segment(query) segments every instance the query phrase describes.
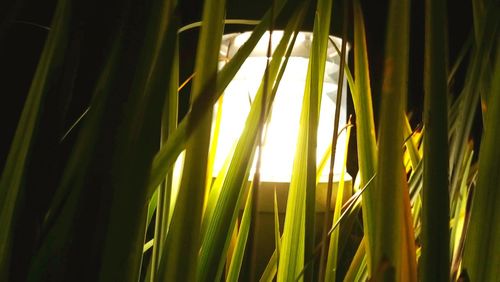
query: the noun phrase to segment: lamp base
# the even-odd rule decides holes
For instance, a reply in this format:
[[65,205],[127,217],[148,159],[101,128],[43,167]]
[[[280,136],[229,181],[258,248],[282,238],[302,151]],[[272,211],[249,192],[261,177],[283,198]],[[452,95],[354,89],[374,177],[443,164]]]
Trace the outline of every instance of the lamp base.
[[[275,249],[275,233],[274,228],[275,223],[274,214],[274,194],[275,190],[278,206],[278,215],[280,227],[280,234],[282,234],[285,220],[286,205],[288,197],[289,183],[261,182],[259,188],[257,207],[256,233],[254,238],[255,250],[258,253],[255,268],[256,273],[253,276],[258,280],[266,267]],[[319,243],[321,240],[325,209],[325,205],[327,194],[327,183],[319,183],[316,190],[316,205],[315,228],[315,242]],[[343,204],[352,196],[352,177],[346,173],[344,180],[344,185]],[[333,187],[330,210],[332,213],[336,200],[336,192],[338,187],[339,181],[338,177],[334,178]],[[243,263],[240,281],[247,281],[250,260]],[[250,259],[252,250],[246,249],[246,260]],[[240,219],[243,212],[244,202],[240,208]],[[247,191],[245,191],[244,199],[246,199]]]

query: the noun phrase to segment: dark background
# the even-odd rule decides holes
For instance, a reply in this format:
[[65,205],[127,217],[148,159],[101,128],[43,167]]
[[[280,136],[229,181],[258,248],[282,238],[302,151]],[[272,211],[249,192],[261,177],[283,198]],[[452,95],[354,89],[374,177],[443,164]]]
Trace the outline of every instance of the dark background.
[[[113,5],[120,5],[121,1],[82,0],[80,14],[74,28],[74,37],[70,44],[76,53],[68,55],[67,60],[74,60],[79,72],[66,71],[64,81],[74,81],[72,85],[57,84],[52,87],[51,94],[46,97],[35,134],[35,143],[32,148],[26,184],[26,194],[22,195],[24,207],[16,230],[14,258],[14,280],[23,280],[27,265],[36,248],[39,228],[74,140],[76,134],[70,134],[64,142],[59,142],[60,138],[88,106],[95,81],[107,53],[110,38],[107,33],[116,19],[107,16],[107,9],[113,9]],[[3,167],[10,144],[46,38],[55,6],[56,0],[3,0],[0,5],[0,171]],[[408,111],[412,113],[411,125],[416,126],[421,120],[423,99],[424,1],[412,1],[410,63]],[[380,94],[387,1],[362,0],[367,36],[373,99],[376,118],[380,101]],[[472,11],[470,1],[458,0],[449,3],[449,63],[454,62],[472,27],[471,18]],[[268,7],[270,0],[228,0],[226,19],[260,19]],[[192,73],[198,30],[194,29],[180,34],[181,82]],[[201,19],[202,0],[179,1],[181,26]],[[342,1],[335,1],[330,34],[340,36],[342,29]],[[348,170],[354,175],[357,169],[354,141]],[[464,74],[460,71],[450,90],[454,94],[460,89]],[[302,30],[312,30],[314,6],[313,4]],[[181,115],[187,111],[188,95],[181,95]],[[249,30],[248,26],[228,26],[226,32]],[[351,31],[346,38],[352,43]],[[276,28],[284,27],[278,21]],[[348,104],[353,112],[349,95]],[[480,133],[480,124],[475,130]],[[351,140],[356,140],[354,132]]]

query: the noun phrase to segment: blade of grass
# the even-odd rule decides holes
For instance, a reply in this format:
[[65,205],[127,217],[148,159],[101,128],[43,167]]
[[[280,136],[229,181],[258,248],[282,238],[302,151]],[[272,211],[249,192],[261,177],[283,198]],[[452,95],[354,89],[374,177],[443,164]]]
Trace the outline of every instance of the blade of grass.
[[[494,281],[500,277],[500,269],[497,264],[500,260],[500,225],[500,191],[497,186],[500,181],[500,148],[497,141],[500,140],[500,129],[497,124],[500,119],[500,56],[498,56],[500,49],[497,44],[496,53],[496,59],[489,96],[485,127],[479,154],[479,170],[477,186],[475,188],[473,196],[470,221],[465,246],[465,252],[463,258],[463,266],[466,270],[471,281]],[[484,258],[488,258],[488,260],[495,263],[484,263]]]
[[363,237],[362,241],[361,241],[351,262],[347,273],[345,277],[344,276],[344,281],[350,282],[353,281],[361,281],[363,280],[356,279],[363,270],[363,265],[367,266],[366,265],[367,255],[366,257],[365,245],[366,237]]
[[[304,91],[304,96],[310,96],[310,105],[308,121],[306,165],[305,208],[305,221],[304,225],[305,231],[304,257],[312,257],[315,245],[315,239],[316,191],[316,177],[317,134],[319,119],[319,109],[321,109],[321,101],[329,38],[330,23],[332,15],[333,0],[322,0],[317,2],[314,27],[313,28],[313,38],[310,56],[310,63],[308,67],[309,85],[306,82],[306,88]],[[337,107],[335,113],[334,131],[333,136],[337,135],[340,112],[339,106],[341,97],[341,85],[337,94]],[[309,267],[305,269],[304,277],[306,281],[312,281],[314,273],[314,262]],[[340,79],[344,79],[342,69],[338,72],[341,72]],[[332,163],[335,157],[333,152]],[[336,147],[332,147],[334,153]]]
[[[205,195],[208,154],[212,119],[210,108],[206,115],[197,122],[197,127],[186,141],[186,153],[181,184],[175,207],[170,230],[166,238],[165,247],[163,251],[164,255],[160,263],[158,276],[160,281],[192,281],[196,279],[196,272],[200,242],[200,228]],[[200,37],[197,50],[195,68],[196,77],[193,82],[191,94],[191,101],[202,96],[203,92],[214,93],[218,62],[218,57],[224,24],[225,10],[225,0],[207,0],[204,4]]]
[[26,166],[29,161],[29,152],[34,139],[34,133],[36,129],[38,117],[42,107],[43,101],[52,81],[60,70],[59,67],[64,57],[65,47],[68,43],[68,34],[69,30],[68,25],[71,15],[71,6],[69,1],[59,0],[57,5],[54,17],[51,24],[51,30],[49,34],[43,50],[27,97],[21,115],[5,164],[0,181],[0,224],[2,227],[0,231],[0,280],[9,280],[8,274],[10,263],[10,249],[13,229],[12,225],[15,219],[16,209],[16,205],[18,202],[18,196],[22,191],[23,180]]
[[[265,114],[266,103],[266,98],[269,94],[267,89],[269,89],[268,85],[273,83],[269,79],[269,66],[272,55],[272,37],[275,23],[272,21],[270,28],[266,53],[266,64],[263,77],[263,98],[261,101],[261,109],[259,117],[256,144],[258,149],[255,161],[255,170],[252,182],[252,205],[253,205],[250,224],[250,232],[251,234],[248,243],[250,251],[248,256],[250,261],[248,275],[246,278],[250,281],[255,281],[255,276],[258,254],[256,240],[259,230],[258,228],[259,224],[258,210],[260,185],[260,174],[262,158],[263,145],[265,141],[267,132],[267,125]],[[275,1],[272,1],[270,11],[273,16],[274,13],[275,5]],[[272,114],[270,114],[267,120],[270,120]]]
[[459,188],[461,178],[460,171],[460,167],[464,160],[465,152],[465,148],[469,138],[476,110],[480,97],[478,89],[485,89],[481,83],[483,82],[481,78],[490,65],[492,52],[494,52],[493,46],[498,37],[499,22],[497,16],[500,12],[500,7],[493,2],[489,2],[484,16],[484,20],[480,38],[476,40],[476,44],[471,56],[471,61],[467,71],[464,88],[460,96],[460,102],[457,106],[457,117],[454,124],[451,128],[456,126],[453,138],[450,145],[450,156],[451,194],[453,196]]
[[243,260],[243,256],[250,228],[250,217],[252,213],[252,185],[250,185],[249,191],[243,213],[242,219],[239,230],[235,248],[229,268],[228,275],[227,273],[226,281],[239,281],[238,279],[241,267]]
[[[198,268],[198,278],[204,280],[216,280],[221,277],[225,253],[227,249],[228,238],[219,234],[227,234],[233,228],[242,194],[241,187],[244,182],[247,181],[250,168],[256,146],[256,139],[263,96],[263,82],[261,84],[247,119],[247,123],[238,141],[237,146],[226,177],[224,181],[220,196],[202,243],[200,255],[200,264]],[[274,52],[273,57],[269,66],[269,80],[274,82],[274,86],[270,83],[268,87],[273,87],[271,92],[269,88],[266,92],[271,94],[266,97],[266,120],[269,113],[270,107],[275,95],[288,58],[291,52],[290,39],[292,33],[300,24],[303,18],[307,2],[304,2],[296,11],[284,31],[283,37]],[[286,51],[285,62],[281,61]],[[214,265],[218,265],[217,269]]]
[[[319,108],[321,104],[321,96],[328,43],[332,1],[318,1],[313,32],[313,39],[307,75],[300,121],[298,143],[296,149],[291,181],[289,189],[284,228],[282,248],[279,259],[278,276],[278,281],[287,281],[298,276],[304,266],[303,262],[304,256],[309,257],[314,253],[314,227],[316,175],[316,152],[318,117]],[[306,280],[312,280],[313,272],[312,266],[305,270]],[[305,242],[300,238],[307,238]]]
[[281,247],[281,241],[280,226],[279,219],[278,204],[277,200],[276,189],[274,191],[274,208],[273,206],[274,214],[274,227],[275,243],[275,247],[277,255],[278,259]]
[[424,112],[424,126],[426,130],[424,137],[424,152],[422,200],[422,218],[420,276],[423,281],[449,281],[450,258],[449,253],[449,214],[448,159],[448,106],[447,99],[448,95],[446,65],[447,47],[446,36],[446,1],[436,0],[425,0],[425,44],[424,67],[424,90],[425,95]]
[[269,282],[274,281],[274,277],[276,276],[278,263],[278,255],[277,250],[275,250],[270,258],[268,263],[266,267],[259,280],[261,282]]
[[417,166],[421,159],[421,157],[418,152],[418,141],[413,132],[412,131],[407,115],[404,115],[405,126],[404,129],[404,135],[407,136],[405,144],[406,150],[408,153],[410,160],[413,173],[415,171]]
[[[258,25],[260,21],[256,20],[240,19],[225,19],[224,22],[225,25],[245,25],[254,26]],[[202,22],[200,20],[199,22],[195,22],[181,27],[178,31],[179,34],[192,29],[197,28],[202,26]]]
[[461,261],[461,256],[463,253],[463,244],[465,237],[466,232],[463,230],[466,230],[466,211],[467,205],[469,192],[469,188],[467,184],[468,179],[473,156],[473,151],[471,147],[466,163],[465,161],[465,169],[460,191],[453,200],[456,204],[452,219],[456,222],[452,227],[450,238],[450,251],[451,249],[450,257],[452,258],[451,263],[451,271],[452,279],[456,280]]
[[152,2],[146,11],[147,15],[143,29],[139,25],[138,34],[142,30],[144,34],[144,41],[139,45],[137,65],[128,95],[129,103],[125,105],[124,110],[127,114],[123,120],[123,126],[117,130],[117,137],[118,141],[112,156],[110,177],[111,199],[109,207],[109,215],[104,235],[104,242],[101,254],[99,281],[106,281],[116,280],[121,281],[133,281],[138,279],[140,272],[145,232],[145,222],[148,202],[146,184],[154,155],[160,145],[160,133],[163,106],[167,92],[177,78],[173,71],[176,51],[176,31],[177,27],[175,15],[176,0],[161,0]]
[[[324,281],[325,263],[327,260],[327,237],[326,233],[329,228],[330,218],[331,195],[332,195],[333,186],[334,168],[339,127],[340,112],[342,99],[342,95],[344,87],[344,74],[348,72],[344,71],[346,63],[347,40],[342,40],[341,52],[337,54],[340,56],[339,74],[337,84],[338,84],[335,108],[334,125],[331,144],[331,151],[327,190],[327,194],[325,202],[325,211],[322,234],[322,243],[319,268],[319,279]],[[348,18],[348,5],[344,3],[343,18],[343,28],[342,35],[345,39],[347,36]],[[311,273],[314,269],[314,265],[311,265],[309,272]],[[308,280],[312,280],[313,274],[309,274],[310,275]],[[329,38],[332,42],[334,41]]]
[[[340,228],[336,228],[331,235],[328,251],[328,255],[326,269],[325,274],[325,281],[336,281],[338,262],[338,252],[339,246],[338,244],[339,240]],[[351,127],[349,126],[346,132],[346,141],[344,155],[344,161],[338,186],[337,191],[333,217],[333,223],[339,220],[341,213],[341,208],[343,200],[344,190],[344,179],[345,175],[347,158],[348,154],[348,148],[350,136]]]
[[374,219],[374,252],[373,256],[375,269],[372,279],[382,279],[379,281],[416,281],[416,274],[410,271],[416,263],[410,259],[414,256],[407,247],[415,242],[408,242],[406,235],[400,232],[408,233],[405,221],[410,212],[405,210],[410,208],[403,204],[407,191],[403,163],[402,147],[404,143],[403,130],[404,126],[403,117],[406,105],[409,51],[409,31],[410,5],[408,0],[398,1],[389,1],[388,21],[387,26],[384,66],[384,74],[382,88],[382,100],[380,116],[378,163],[374,208],[375,214]]
[[[83,186],[84,177],[88,170],[91,162],[91,152],[95,148],[98,138],[98,130],[103,118],[105,103],[107,99],[107,94],[110,90],[112,82],[116,79],[116,67],[117,69],[123,30],[119,30],[115,38],[108,59],[98,79],[87,117],[84,121],[72,154],[65,168],[60,185],[54,197],[50,208],[45,217],[43,240],[32,262],[28,275],[28,281],[35,281],[49,273],[54,280],[64,280],[64,273],[61,273],[61,264],[57,257],[65,257],[70,247],[68,242],[75,239],[74,231],[76,223],[75,219],[82,204],[80,202],[84,195]],[[55,260],[57,267],[53,266]],[[55,273],[53,268],[57,269]]]
[[[375,135],[375,130],[373,110],[372,104],[366,40],[364,22],[361,7],[358,0],[354,0],[354,54],[355,86],[351,90],[356,116],[357,147],[358,153],[359,167],[361,178],[360,186],[365,186],[368,179],[375,175],[377,164],[377,145]],[[374,209],[375,199],[373,188],[375,184],[374,182],[367,190],[362,198],[362,206],[364,231],[366,238],[364,243],[367,256],[368,276],[371,276],[374,262],[374,219],[375,213]]]
[[[148,88],[155,88],[160,85],[152,79],[145,83],[144,96],[131,94],[130,100],[136,100],[138,106],[134,109],[130,106],[126,111],[135,117],[136,123],[128,121],[124,123],[131,126],[117,134],[123,142],[115,147],[123,151],[114,155],[112,182],[110,186],[113,199],[109,206],[110,214],[110,223],[104,236],[107,237],[103,246],[102,262],[104,266],[101,270],[100,276],[102,280],[115,279],[133,279],[139,276],[142,259],[137,253],[139,243],[145,241],[144,232],[137,232],[144,227],[144,208],[143,204],[146,200],[144,190],[136,188],[143,187],[143,183],[139,184],[139,181],[145,181],[142,177],[150,171],[136,170],[137,175],[133,176],[133,169],[126,163],[133,163],[138,166],[148,168],[140,163],[149,164],[148,159],[158,146],[159,123],[151,123],[152,120],[159,121],[161,110],[157,105],[162,105],[163,93],[158,96],[159,91],[149,97]],[[141,82],[135,81],[136,87],[132,93],[138,93],[142,92]],[[129,146],[135,148],[149,148],[140,153],[135,150],[128,151],[124,148]],[[152,239],[154,250],[161,243],[162,239]],[[118,269],[126,263],[128,272]],[[137,140],[135,133],[144,138],[142,142]],[[132,187],[138,189],[130,193],[124,193]],[[135,181],[126,181],[126,177],[131,177]],[[161,217],[161,211],[157,211],[157,219]],[[152,68],[159,69],[153,61]],[[127,235],[117,239],[122,232]],[[133,218],[129,217],[126,213],[133,213]],[[154,124],[156,125],[154,130],[149,127]],[[163,199],[163,192],[158,196]],[[127,223],[122,222],[127,217]],[[167,56],[171,56],[169,52],[166,52]],[[146,65],[143,70],[148,71]],[[140,123],[149,119],[149,122]],[[149,146],[154,142],[155,146]],[[160,86],[163,91],[164,86]],[[119,155],[124,157],[115,157]]]
[[209,196],[205,211],[204,212],[202,221],[201,230],[202,238],[205,236],[208,224],[211,222],[215,208],[217,204],[221,191],[224,180],[226,176],[237,144],[236,145],[236,141],[232,146],[228,155],[225,160],[223,165],[213,183]]
[[213,175],[213,167],[217,150],[217,144],[218,144],[220,128],[222,115],[223,96],[221,96],[217,103],[217,110],[215,116],[215,123],[212,125],[214,126],[211,135],[209,149],[208,162],[207,160],[206,184],[204,202],[204,211],[206,209],[211,191]]
[[[173,167],[168,172],[164,181],[157,190],[157,201],[148,205],[148,215],[150,210],[156,206],[156,212],[154,238],[155,243],[153,247],[153,251],[151,259],[150,281],[157,281],[156,276],[160,258],[168,228],[169,222],[170,207],[173,178]],[[177,39],[174,43],[175,47],[174,63],[172,65],[171,75],[169,85],[168,93],[164,103],[161,124],[160,147],[164,145],[166,141],[175,129],[177,125],[178,113],[178,98],[179,54]],[[150,226],[149,223],[145,226]]]

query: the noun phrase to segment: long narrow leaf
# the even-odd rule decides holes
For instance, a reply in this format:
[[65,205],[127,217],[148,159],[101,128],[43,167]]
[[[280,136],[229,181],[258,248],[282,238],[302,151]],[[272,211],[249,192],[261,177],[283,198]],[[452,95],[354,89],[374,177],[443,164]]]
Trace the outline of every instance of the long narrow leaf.
[[424,156],[422,200],[422,244],[420,264],[421,272],[421,279],[425,281],[449,281],[450,260],[449,255],[449,214],[448,169],[448,118],[446,59],[446,1],[436,0],[426,0],[425,5],[425,50],[424,79],[425,89],[424,124],[426,131],[424,138]]
[[8,280],[8,270],[10,263],[10,251],[16,205],[18,202],[18,197],[21,191],[24,180],[26,166],[29,160],[29,152],[33,142],[38,117],[42,107],[43,101],[52,81],[56,75],[63,58],[68,39],[68,24],[71,14],[71,6],[69,1],[59,0],[57,6],[54,17],[51,24],[51,28],[38,65],[13,139],[11,145],[0,181],[0,224],[2,227],[0,230],[0,280]]
[[[486,117],[485,132],[481,144],[479,156],[479,172],[477,185],[474,192],[469,229],[466,241],[463,263],[466,270],[471,281],[496,281],[500,276],[500,269],[497,264],[500,260],[500,225],[500,191],[497,186],[500,181],[500,148],[497,141],[500,140],[500,129],[497,124],[500,119],[500,56],[498,56],[500,49],[497,44],[496,54],[497,54],[488,104],[488,109]],[[484,263],[484,258],[486,258],[492,263]]]
[[[220,278],[224,259],[223,258],[227,249],[228,241],[227,236],[220,236],[220,234],[229,234],[229,230],[233,229],[237,213],[236,209],[239,205],[242,193],[241,185],[247,180],[256,146],[256,139],[264,90],[264,85],[262,82],[258,91],[247,118],[247,122],[238,142],[235,152],[222,187],[220,196],[202,243],[200,255],[200,264],[198,268],[198,278],[204,280],[211,280]],[[286,64],[286,59],[284,64],[281,63],[286,49],[288,58],[291,52],[290,39],[292,33],[297,27],[302,20],[306,5],[302,5],[295,13],[284,33],[281,41],[275,50],[269,66],[269,80],[275,83],[271,91],[271,83],[266,86],[270,88],[266,92],[271,94],[266,97],[266,111],[269,112],[273,98],[276,93],[282,71]]]
[[[173,215],[170,230],[167,236],[160,264],[159,275],[159,281],[191,281],[196,279],[196,272],[200,242],[200,232],[206,185],[206,172],[212,119],[210,109],[207,114],[198,121],[198,126],[186,141],[186,154],[180,188]],[[191,94],[192,101],[201,96],[204,90],[211,94],[215,92],[215,84],[218,65],[218,57],[224,24],[225,10],[225,0],[209,0],[204,3],[201,32],[197,51],[195,69],[196,76],[193,83]]]
[[[148,215],[150,215],[152,209],[156,206],[155,229],[154,237],[155,245],[154,243],[149,274],[150,272],[150,281],[156,281],[156,275],[166,235],[168,230],[171,198],[173,181],[173,167],[168,172],[164,181],[157,190],[157,197],[156,201],[151,200],[148,207]],[[174,62],[171,67],[171,75],[169,85],[168,93],[164,103],[161,124],[160,149],[177,126],[178,106],[178,85],[179,59],[178,48],[175,48]],[[174,44],[178,44],[176,41]],[[149,222],[146,226],[149,226]]]
[[[354,59],[355,83],[354,90],[351,88],[356,117],[357,147],[361,182],[359,186],[364,186],[371,177],[375,175],[377,164],[377,145],[375,135],[375,129],[368,64],[368,60],[366,40],[363,16],[359,1],[355,0],[354,3]],[[373,183],[364,194],[362,199],[363,209],[362,208],[364,230],[366,240],[364,241],[367,257],[368,275],[371,275],[374,262],[373,256],[374,242],[374,207],[375,201],[373,187]]]
[[[337,272],[338,264],[339,236],[340,232],[338,226],[331,235],[329,247],[328,252],[328,258],[327,262],[326,269],[325,281],[336,281]],[[348,154],[348,147],[350,136],[351,127],[350,126],[347,128],[346,139],[346,147],[344,153],[344,162],[337,190],[335,206],[334,208],[333,223],[339,220],[341,213],[341,208],[343,200],[344,188],[344,179],[345,175],[347,158]]]
[[239,230],[235,248],[230,265],[226,281],[230,281],[237,282],[243,260],[243,255],[245,251],[246,242],[249,234],[252,205],[252,187],[250,186],[241,222]]
[[385,51],[384,74],[382,89],[382,99],[379,135],[378,169],[377,174],[375,196],[375,240],[373,262],[377,270],[373,277],[388,281],[416,281],[416,274],[409,271],[412,267],[406,264],[416,264],[415,260],[409,263],[407,244],[415,244],[408,241],[405,233],[409,231],[405,225],[405,218],[409,213],[409,206],[403,205],[406,191],[406,178],[404,174],[402,147],[404,143],[403,129],[404,125],[402,118],[406,105],[409,52],[409,29],[410,5],[408,0],[394,0],[389,2],[389,8]]
[[[307,135],[306,176],[305,213],[305,221],[304,226],[305,230],[304,257],[312,257],[314,250],[315,240],[316,189],[316,170],[316,157],[319,116],[319,109],[321,109],[321,100],[327,55],[330,25],[333,4],[333,0],[322,0],[317,2],[315,21],[313,29],[313,41],[311,46],[310,63],[308,71],[309,83],[304,91],[304,96],[310,96],[310,105],[308,121],[308,130]],[[312,281],[314,272],[314,264],[312,263],[305,271],[304,276],[307,281]],[[340,111],[338,108],[335,114],[337,123],[334,126],[334,136],[337,134]],[[337,95],[337,100],[342,97],[341,92]],[[334,161],[335,155],[331,157]]]

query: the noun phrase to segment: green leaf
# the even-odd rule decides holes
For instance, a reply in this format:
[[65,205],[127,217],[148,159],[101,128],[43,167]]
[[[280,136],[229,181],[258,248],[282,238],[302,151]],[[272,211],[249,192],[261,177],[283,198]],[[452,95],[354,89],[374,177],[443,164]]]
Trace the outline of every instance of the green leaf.
[[404,134],[406,138],[405,146],[409,156],[412,168],[412,172],[415,172],[419,162],[421,161],[421,157],[418,152],[418,146],[417,141],[414,135],[413,134],[407,115],[404,115],[405,126],[404,129]]
[[252,212],[252,189],[251,184],[249,190],[241,222],[235,247],[227,276],[226,281],[240,281],[238,279],[241,267],[243,261],[243,257],[248,236],[250,228],[250,224]]
[[[332,4],[332,0],[318,1],[313,32],[313,38],[304,94],[297,145],[288,196],[281,252],[279,258],[278,281],[287,281],[298,276],[304,266],[304,256],[308,257],[312,256],[314,249],[314,228],[316,176],[316,150],[318,121],[327,51],[329,36],[329,30]],[[306,279],[311,280],[314,268],[310,265],[305,271]],[[302,241],[304,237],[308,239]]]
[[160,126],[164,101],[172,80],[177,78],[172,72],[175,59],[176,49],[175,39],[177,26],[175,22],[176,0],[161,0],[152,2],[148,8],[144,28],[144,39],[138,51],[137,67],[134,74],[127,103],[124,108],[126,115],[123,120],[124,125],[117,131],[118,142],[114,149],[111,165],[110,185],[111,195],[107,225],[105,229],[104,242],[101,252],[100,281],[134,281],[139,278],[145,233],[145,220],[148,202],[146,185],[150,170],[152,160],[160,144]]
[[91,153],[97,144],[99,128],[103,119],[105,104],[111,85],[114,81],[120,52],[120,39],[123,34],[119,31],[115,38],[105,65],[99,77],[94,91],[90,109],[80,131],[69,160],[65,168],[60,184],[45,218],[44,227],[46,234],[32,262],[28,275],[28,281],[35,281],[41,277],[49,275],[56,280],[65,280],[61,266],[65,263],[61,258],[66,257],[70,247],[70,242],[77,237],[74,230],[78,223],[74,220],[82,206],[81,202],[85,191],[83,187],[85,175],[89,169],[89,164],[92,158]]
[[[338,263],[339,237],[340,231],[340,227],[338,227],[332,232],[331,236],[328,251],[328,256],[325,274],[325,281],[336,281]],[[341,207],[343,202],[344,188],[344,178],[346,169],[346,165],[348,153],[348,148],[350,136],[351,127],[349,126],[346,133],[346,144],[344,156],[344,161],[338,186],[337,190],[335,206],[334,208],[333,223],[340,220],[341,213]]]
[[278,257],[278,253],[276,249],[275,250],[270,258],[268,263],[266,267],[259,280],[261,282],[270,282],[274,281],[274,278],[277,272]]
[[[156,281],[156,275],[169,224],[170,216],[173,179],[173,167],[168,172],[164,181],[156,191],[157,196],[155,201],[152,197],[148,207],[148,220],[146,226],[146,232],[149,225],[152,210],[156,210],[154,240],[156,243],[153,247],[153,251],[151,261],[151,268],[149,272],[150,281]],[[161,124],[160,149],[177,126],[178,112],[178,99],[179,51],[176,45],[175,49],[174,62],[171,67],[170,71],[171,75],[169,85],[168,93],[164,103]],[[178,44],[177,39],[174,45]]]
[[460,264],[462,260],[463,248],[466,233],[465,230],[467,229],[466,222],[466,215],[467,203],[469,200],[470,190],[467,183],[471,169],[471,165],[474,153],[471,147],[468,153],[467,161],[464,164],[465,168],[460,191],[452,201],[456,203],[452,219],[454,223],[451,227],[450,243],[451,257],[451,266],[452,280],[456,280],[459,273]]
[[471,60],[468,67],[464,83],[464,87],[453,107],[457,107],[453,114],[457,115],[450,130],[453,133],[450,145],[450,164],[451,184],[450,192],[452,197],[460,187],[461,177],[460,168],[464,160],[466,152],[466,145],[469,139],[476,111],[480,96],[480,90],[487,89],[484,77],[491,66],[491,58],[495,51],[494,47],[498,37],[498,32],[499,22],[497,16],[500,12],[500,7],[492,1],[489,1],[485,12],[484,19],[479,22],[483,24],[481,30],[480,37],[476,39],[476,43],[471,56]]
[[365,245],[366,237],[365,235],[360,243],[352,260],[349,267],[348,272],[347,271],[345,278],[344,276],[344,281],[363,281],[363,279],[359,279],[358,277],[362,274],[364,269],[363,265],[366,265],[366,262],[368,257],[366,254]]
[[380,113],[379,144],[376,186],[374,193],[375,200],[374,205],[374,245],[373,262],[376,270],[372,273],[373,279],[383,279],[380,281],[416,281],[416,264],[413,243],[409,237],[413,236],[413,231],[407,228],[411,221],[409,199],[403,163],[402,147],[404,143],[403,132],[404,128],[403,117],[406,105],[409,51],[409,31],[410,5],[408,0],[399,1],[393,0],[389,4],[382,90],[382,101]]
[[10,250],[17,203],[19,194],[22,193],[26,166],[29,161],[29,155],[30,149],[34,141],[34,133],[36,129],[39,114],[42,108],[44,98],[54,79],[61,70],[59,68],[63,60],[66,47],[68,42],[69,22],[71,15],[71,6],[69,1],[60,0],[57,5],[54,17],[51,24],[51,28],[43,50],[27,97],[21,115],[5,164],[0,181],[0,224],[2,227],[0,230],[0,280],[9,280],[8,275],[8,271],[10,264]]
[[447,99],[448,95],[446,65],[447,47],[446,36],[446,1],[438,0],[425,0],[425,38],[424,71],[424,91],[425,95],[424,112],[424,126],[426,130],[423,143],[424,151],[422,201],[422,226],[421,237],[422,243],[420,265],[421,272],[420,276],[423,281],[448,281],[450,276],[449,225],[449,214],[448,159],[448,106]]
[[[258,90],[248,116],[247,121],[236,147],[235,151],[220,193],[211,221],[207,226],[207,231],[203,239],[200,254],[200,263],[198,267],[198,279],[205,280],[217,280],[221,277],[225,254],[228,246],[230,230],[233,230],[237,214],[237,210],[243,194],[241,187],[247,180],[257,143],[257,133],[259,129],[259,123],[263,100],[265,98],[265,115],[264,120],[266,120],[280,80],[286,66],[287,59],[290,55],[295,36],[290,43],[290,37],[300,24],[306,10],[306,5],[302,4],[297,9],[284,31],[283,38],[274,51],[273,58],[268,67],[269,81],[274,83],[268,83],[262,82]],[[264,84],[269,88],[264,90]],[[264,92],[269,93],[264,98]],[[282,60],[285,54],[285,61]],[[219,234],[226,234],[224,237]]]
[[[200,242],[200,231],[206,185],[206,175],[212,118],[210,109],[197,123],[197,127],[186,140],[186,153],[181,182],[172,218],[172,222],[165,243],[162,257],[160,262],[158,278],[161,281],[192,281],[196,279],[196,272]],[[225,12],[225,0],[209,0],[204,3],[201,32],[198,44],[195,67],[196,76],[193,82],[191,93],[191,101],[203,96],[204,92],[209,93],[216,92],[215,83],[218,70],[218,57],[224,24]]]
[[[361,181],[360,186],[365,186],[368,180],[375,174],[377,166],[377,145],[376,141],[371,89],[370,84],[366,38],[362,11],[358,0],[354,0],[354,60],[355,82],[354,88],[351,87],[352,96],[356,115],[356,123],[357,145],[360,175]],[[370,276],[372,272],[374,261],[374,222],[375,213],[374,209],[375,199],[374,191],[375,182],[367,190],[363,196],[362,200],[363,210],[362,208],[365,239],[365,250],[367,255],[368,275]]]
[[279,258],[279,255],[281,247],[281,242],[280,225],[279,220],[278,205],[276,193],[276,188],[274,191],[274,225],[275,243],[277,255]]
[[[500,260],[500,225],[500,191],[497,184],[500,183],[500,146],[498,146],[498,140],[500,140],[500,129],[498,126],[498,120],[500,120],[500,56],[498,56],[500,49],[497,44],[496,51],[496,59],[489,96],[485,127],[479,154],[479,164],[477,185],[474,190],[472,204],[469,227],[466,240],[463,258],[463,268],[466,270],[471,281],[496,281],[500,276],[500,269],[497,264]],[[485,263],[485,258],[492,263]]]
[[[308,258],[314,256],[315,240],[316,190],[317,169],[316,167],[317,135],[319,119],[319,111],[321,108],[321,101],[329,38],[330,25],[332,14],[333,0],[322,0],[317,2],[314,26],[313,29],[313,38],[308,69],[308,76],[304,93],[304,97],[309,97],[310,101],[310,106],[308,114],[308,120],[306,164],[306,172],[305,199],[305,221],[304,226],[305,230],[304,257]],[[314,273],[314,261],[305,269],[304,276],[307,281],[312,281]],[[337,133],[340,110],[337,108],[335,113],[336,117],[334,127],[334,135]],[[338,92],[336,97],[341,98],[341,92]],[[335,160],[335,154],[331,158]]]

